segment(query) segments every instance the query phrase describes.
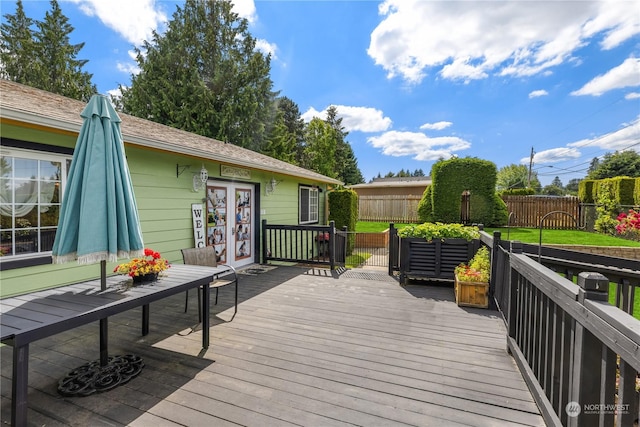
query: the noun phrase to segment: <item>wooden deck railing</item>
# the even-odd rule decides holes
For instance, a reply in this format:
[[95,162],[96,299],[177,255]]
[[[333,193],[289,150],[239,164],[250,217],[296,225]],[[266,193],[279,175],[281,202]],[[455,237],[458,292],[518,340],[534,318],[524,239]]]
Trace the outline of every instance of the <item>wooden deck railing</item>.
[[334,221],[330,221],[329,226],[311,225],[287,225],[267,224],[267,220],[262,220],[262,264],[271,261],[280,261],[322,265],[328,265],[332,270],[337,266],[345,266],[347,238],[346,230],[341,231],[336,229]]
[[[500,241],[498,232],[492,237],[482,232],[481,241],[492,248],[492,273],[490,293],[503,315],[508,331],[507,344],[538,404],[548,425],[579,426],[630,426],[640,415],[638,393],[635,389],[637,375],[640,368],[640,322],[627,313],[626,304],[633,304],[633,296],[638,285],[637,272],[613,266],[607,270],[593,258],[581,264],[565,265],[564,277],[543,265],[559,266],[558,258],[542,254],[542,264],[537,261],[537,254],[525,253],[520,242]],[[608,303],[609,281],[619,279],[622,284],[617,293],[628,295],[621,309]],[[613,279],[604,274],[615,275]],[[625,262],[624,267],[633,267]],[[572,279],[577,276],[577,285]]]

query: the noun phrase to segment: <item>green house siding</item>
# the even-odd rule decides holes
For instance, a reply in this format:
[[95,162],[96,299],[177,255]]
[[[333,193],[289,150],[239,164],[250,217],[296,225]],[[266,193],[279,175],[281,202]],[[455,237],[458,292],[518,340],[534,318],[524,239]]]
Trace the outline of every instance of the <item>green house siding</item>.
[[[135,193],[145,246],[150,247],[159,252],[172,263],[182,263],[181,249],[194,246],[191,207],[195,203],[204,204],[205,189],[197,193],[192,191],[192,178],[204,164],[209,173],[209,180],[239,183],[255,188],[254,198],[259,201],[259,207],[256,211],[254,222],[256,237],[263,219],[275,224],[298,224],[298,185],[315,185],[319,184],[294,177],[276,174],[267,171],[251,170],[249,179],[243,180],[220,177],[220,163],[143,148],[127,144],[125,149]],[[99,276],[99,265],[79,265],[73,262],[61,265],[50,264],[5,270],[0,272],[0,297],[4,297],[95,278]],[[22,140],[27,137],[40,143],[55,142],[57,146],[74,147],[76,137],[30,130],[24,133],[10,132],[3,126],[2,136]],[[319,224],[325,224],[325,205],[326,185],[319,185],[324,190],[320,193]],[[273,177],[280,183],[270,195],[265,194],[265,186]],[[176,165],[191,165],[177,177]],[[108,263],[107,268],[108,273],[112,272],[117,263]],[[252,250],[255,263],[260,261],[259,253]]]

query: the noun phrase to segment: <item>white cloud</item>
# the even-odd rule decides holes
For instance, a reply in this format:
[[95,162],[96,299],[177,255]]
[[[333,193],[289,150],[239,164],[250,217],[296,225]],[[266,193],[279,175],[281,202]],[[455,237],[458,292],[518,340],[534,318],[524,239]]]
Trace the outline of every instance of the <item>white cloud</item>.
[[237,13],[241,17],[247,19],[250,23],[254,23],[258,19],[257,17],[255,5],[254,0],[233,0],[233,6],[232,10]]
[[548,94],[549,93],[545,90],[535,90],[531,92],[530,92],[528,96],[529,98],[530,99],[543,96],[547,96]]
[[543,7],[536,1],[454,1],[386,0],[378,7],[382,20],[372,33],[368,50],[369,56],[386,71],[389,78],[399,76],[411,83],[419,83],[432,69],[443,78],[466,81],[485,78],[491,74],[521,76],[548,73],[551,68],[568,61],[579,61],[573,56],[578,49],[599,39],[601,49],[610,49],[640,33],[640,14],[629,12],[638,6],[634,1],[546,1]]
[[[534,163],[538,164],[553,163],[580,158],[582,155],[579,149],[587,147],[600,149],[608,152],[621,151],[628,149],[633,149],[640,152],[639,140],[640,142],[640,116],[630,123],[625,123],[621,129],[604,135],[588,139],[579,140],[568,144],[563,148],[555,148],[539,152],[534,155]],[[522,164],[529,164],[529,157],[519,159]]]
[[[166,11],[164,3],[160,0],[68,0],[77,5],[80,10],[88,16],[97,17],[103,24],[112,29],[132,44],[139,46],[143,40],[151,41],[152,29],[162,33],[162,28],[168,20],[168,14],[172,14],[174,10]],[[256,10],[254,0],[234,0],[232,10],[241,17],[246,18],[251,24],[257,20]]]
[[[339,105],[335,105],[337,112],[337,116],[342,119],[342,124],[346,131],[377,132],[385,131],[391,127],[392,123],[391,119],[384,116],[383,112],[374,108],[368,107],[358,107]],[[306,123],[315,117],[322,119],[326,119],[327,108],[320,112],[311,107],[301,116]]]
[[[575,159],[580,157],[581,155],[580,151],[576,148],[554,148],[539,152],[534,154],[533,160],[535,164],[554,163],[567,160]],[[520,160],[521,164],[528,164],[531,158],[527,157]]]
[[630,148],[640,151],[638,144],[640,140],[640,116],[632,122],[624,125],[621,129],[604,135],[567,144],[570,147],[583,147],[588,145],[590,147],[596,147],[609,152],[616,151],[621,151]]
[[625,95],[625,99],[630,100],[632,100],[640,98],[640,93],[636,92],[632,92]]
[[73,3],[77,4],[80,10],[88,16],[95,16],[106,26],[112,29],[129,42],[139,47],[143,40],[150,40],[152,36],[152,31],[156,30],[168,20],[167,15],[163,9],[157,6],[163,2],[157,2],[154,0],[112,0],[108,1],[100,0],[71,0]]
[[596,77],[590,81],[577,91],[571,92],[571,95],[588,95],[599,96],[608,91],[621,88],[640,86],[640,58],[632,58],[627,59],[620,65],[610,70],[606,73]]
[[270,43],[266,40],[262,39],[256,39],[256,49],[266,55],[271,54],[272,61],[277,59],[277,45],[274,43]]
[[442,130],[451,126],[453,122],[445,121],[439,121],[441,122],[430,123],[426,123],[420,126],[420,129],[427,130]]
[[443,158],[447,159],[452,157],[455,152],[470,148],[471,144],[469,142],[457,137],[441,137],[431,138],[420,132],[410,132],[390,131],[378,136],[366,139],[373,147],[381,149],[381,152],[386,155],[395,157],[410,156],[415,160],[424,161],[431,161]]

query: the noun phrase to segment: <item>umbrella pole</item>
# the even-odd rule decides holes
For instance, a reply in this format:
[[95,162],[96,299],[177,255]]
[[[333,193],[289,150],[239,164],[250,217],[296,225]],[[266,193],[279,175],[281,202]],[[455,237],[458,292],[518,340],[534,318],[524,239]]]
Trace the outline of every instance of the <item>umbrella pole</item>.
[[[92,361],[73,370],[60,380],[58,386],[58,392],[64,396],[75,397],[88,396],[94,393],[107,391],[127,382],[138,375],[145,365],[140,357],[132,354],[112,356],[110,362],[108,354],[108,317],[100,320],[100,359]],[[101,261],[101,289],[106,291],[106,261]]]
[[[108,364],[108,318],[100,319],[100,365],[104,367]],[[102,260],[100,263],[101,277],[101,290],[104,291],[106,290],[106,260]]]

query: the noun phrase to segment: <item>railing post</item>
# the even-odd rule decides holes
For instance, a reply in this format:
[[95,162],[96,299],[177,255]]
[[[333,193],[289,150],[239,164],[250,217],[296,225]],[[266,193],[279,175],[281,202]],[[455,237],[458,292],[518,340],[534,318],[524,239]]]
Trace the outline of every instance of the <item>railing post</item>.
[[395,268],[394,261],[397,257],[396,253],[396,241],[397,231],[394,226],[393,221],[389,225],[389,239],[388,243],[389,247],[388,254],[389,259],[388,260],[388,275],[393,276],[394,266]]
[[336,233],[335,226],[335,220],[334,222],[333,220],[329,222],[330,231],[329,232],[329,255],[330,269],[333,270],[335,269],[335,231]]
[[516,320],[517,316],[517,311],[518,289],[516,281],[516,273],[511,267],[511,256],[514,254],[522,254],[522,244],[518,241],[510,241],[510,249],[509,258],[507,259],[508,267],[505,269],[509,272],[504,279],[508,282],[506,284],[507,286],[506,291],[508,294],[508,311],[505,316],[504,316],[507,322],[508,336],[516,340],[516,330],[517,324]]
[[[613,425],[614,418],[612,408],[614,404],[616,365],[616,355],[610,350],[585,327],[580,322],[575,322],[575,339],[573,349],[573,368],[571,374],[571,387],[569,399],[567,406],[568,426],[575,427],[585,427],[607,425]],[[578,292],[578,304],[584,304],[585,300],[608,301],[609,280],[603,274],[591,272],[581,272],[578,276],[577,284],[580,288]],[[602,388],[604,383],[610,385],[607,389]]]
[[[496,290],[497,284],[497,274],[498,268],[497,257],[501,234],[499,231],[494,231],[493,236],[493,243],[491,248],[490,261],[490,272],[489,295],[490,300],[489,303],[491,309],[496,309],[497,305],[495,299]],[[500,294],[504,293],[502,288],[500,293]]]
[[267,221],[268,220],[264,219],[261,222],[261,229],[262,245],[261,258],[260,262],[261,264],[265,264],[267,263],[266,259],[268,250],[267,245],[267,236],[266,229]]

